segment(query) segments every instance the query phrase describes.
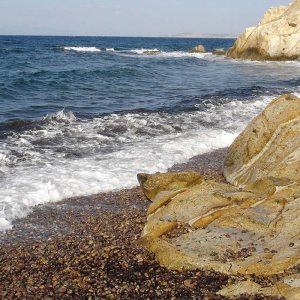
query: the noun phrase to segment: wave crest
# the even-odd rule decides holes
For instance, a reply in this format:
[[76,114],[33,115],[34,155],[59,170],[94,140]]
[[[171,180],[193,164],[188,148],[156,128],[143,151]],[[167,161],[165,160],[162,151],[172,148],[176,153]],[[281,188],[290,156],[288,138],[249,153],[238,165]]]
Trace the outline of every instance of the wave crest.
[[84,52],[101,52],[101,49],[100,49],[96,47],[79,47],[65,46],[64,49],[66,51]]
[[139,49],[131,49],[130,52],[138,54],[158,54],[162,52],[162,51],[156,48],[150,49],[146,49],[143,48]]
[[205,110],[199,110],[174,114],[164,112],[115,114],[95,117],[91,119],[82,119],[69,112],[60,111],[46,116],[36,123],[40,125],[21,132],[14,132],[9,138],[4,140],[0,155],[0,169],[1,179],[0,199],[4,199],[2,211],[0,206],[0,230],[10,229],[13,219],[26,215],[32,206],[43,203],[57,201],[68,197],[84,195],[137,185],[136,174],[142,172],[154,173],[158,171],[165,171],[175,163],[183,162],[193,156],[229,145],[251,117],[257,114],[273,97],[262,97],[253,101],[233,101],[222,103],[208,103]]
[[76,121],[76,117],[73,112],[66,112],[63,110],[61,110],[55,113],[48,114],[41,120],[45,121],[52,122],[54,121],[60,123],[64,122],[65,123],[71,123],[74,121]]

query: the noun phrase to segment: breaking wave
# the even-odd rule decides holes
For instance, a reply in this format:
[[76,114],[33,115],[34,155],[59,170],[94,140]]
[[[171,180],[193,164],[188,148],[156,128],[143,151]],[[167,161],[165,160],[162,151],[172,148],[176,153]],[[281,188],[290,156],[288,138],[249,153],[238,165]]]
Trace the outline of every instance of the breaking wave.
[[64,47],[64,50],[67,51],[83,52],[101,52],[101,49],[94,47]]
[[[187,52],[199,41],[186,39],[71,37],[0,37],[3,44],[0,53],[2,60],[0,79],[0,230],[11,228],[14,220],[27,214],[34,205],[61,200],[67,197],[85,195],[137,185],[136,173],[164,171],[174,164],[186,161],[191,157],[221,147],[228,146],[249,121],[275,96],[283,93],[299,91],[299,62],[254,62],[233,60],[207,53],[193,53]],[[211,39],[202,41],[208,50],[230,47],[235,40]]]
[[33,122],[22,130],[16,130],[12,128],[7,138],[0,140],[1,147],[0,156],[0,179],[1,183],[0,198],[0,229],[10,229],[12,220],[26,215],[34,205],[61,200],[68,197],[85,195],[133,186],[137,184],[136,174],[140,172],[148,172],[165,171],[174,164],[187,161],[190,157],[229,145],[246,124],[248,120],[262,110],[272,97],[261,97],[253,101],[225,101],[221,104],[216,102],[207,102],[205,109],[175,114],[162,112],[114,114],[84,118],[77,116],[71,112],[60,111],[54,114],[50,114],[38,120]]
[[211,52],[199,53],[193,53],[189,51],[167,51],[161,50],[157,48],[147,48],[125,49],[106,48],[88,47],[84,47],[66,46],[62,48],[66,51],[83,52],[89,53],[98,52],[112,52],[116,54],[127,55],[133,55],[153,57],[180,58],[197,58],[202,60],[211,61],[230,61],[233,63],[243,64],[260,65],[291,65],[295,66],[300,65],[300,61],[258,61],[246,60],[230,59],[223,55],[216,55]]

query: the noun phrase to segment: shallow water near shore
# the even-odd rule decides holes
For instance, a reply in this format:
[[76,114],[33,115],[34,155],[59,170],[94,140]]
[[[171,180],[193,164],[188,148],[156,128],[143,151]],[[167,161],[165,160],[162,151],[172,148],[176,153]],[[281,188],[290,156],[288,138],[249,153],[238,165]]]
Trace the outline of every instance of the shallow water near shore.
[[[150,201],[144,196],[141,187],[134,187],[134,188],[90,195],[86,196],[69,198],[55,203],[52,202],[35,206],[32,210],[26,217],[17,219],[12,222],[13,226],[12,230],[0,232],[0,244],[5,245],[14,245],[45,241],[56,236],[64,236],[76,234],[80,226],[75,220],[83,219],[93,216],[101,216],[108,213],[115,217],[121,212],[139,211],[144,216],[150,203]],[[192,170],[199,172],[204,175],[206,179],[224,180],[222,172],[224,158],[227,152],[227,148],[222,148],[212,152],[193,157],[184,163],[173,165],[167,172],[180,172]],[[113,216],[110,222],[115,223]],[[126,195],[125,200],[122,195]]]
[[[48,37],[16,37],[2,36],[0,40],[0,104],[0,230],[11,229],[13,220],[27,215],[35,205],[57,201],[71,197],[87,195],[136,186],[136,173],[165,171],[176,163],[182,163],[194,156],[228,146],[249,121],[267,105],[274,97],[287,92],[299,93],[299,75],[300,62],[244,62],[213,55],[211,51],[216,48],[229,48],[235,40],[227,39],[203,39]],[[204,54],[193,54],[188,51],[197,44],[203,44],[209,52]]]
[[[247,276],[230,276],[211,271],[198,270],[181,272],[167,269],[159,265],[154,256],[139,245],[140,234],[147,217],[146,212],[150,202],[144,195],[141,188],[133,188],[125,190],[97,194],[90,196],[67,199],[57,203],[50,203],[34,207],[32,212],[26,218],[15,220],[13,229],[6,232],[0,232],[0,246],[1,268],[4,272],[0,272],[0,293],[5,299],[10,297],[21,299],[33,297],[62,299],[60,298],[72,299],[80,297],[89,298],[97,298],[140,299],[144,298],[181,299],[201,298],[214,299],[229,299],[216,294],[221,289],[230,282],[248,280]],[[195,170],[201,172],[207,178],[222,179],[222,165],[227,149],[220,149],[211,153],[194,157],[183,164],[176,164],[169,171]],[[251,276],[252,280],[261,284],[267,285],[272,283],[272,278]],[[251,299],[262,299],[262,295],[254,295]],[[250,299],[249,295],[242,295],[239,299]],[[263,296],[263,299],[279,299],[276,297],[269,297]]]

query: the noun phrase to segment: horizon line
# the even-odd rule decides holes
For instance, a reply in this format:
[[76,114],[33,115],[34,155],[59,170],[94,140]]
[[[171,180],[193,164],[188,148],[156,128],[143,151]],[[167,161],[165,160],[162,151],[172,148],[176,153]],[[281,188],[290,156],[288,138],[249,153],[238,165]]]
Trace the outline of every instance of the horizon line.
[[194,39],[209,38],[216,39],[220,38],[227,39],[236,39],[239,35],[223,34],[199,34],[199,36],[180,36],[180,34],[169,36],[170,35],[161,36],[157,36],[155,35],[151,36],[125,35],[76,35],[70,34],[72,35],[56,34],[58,35],[52,34],[1,34],[0,32],[0,36],[22,36],[27,37],[25,36],[32,37],[99,37],[103,38],[108,37],[112,37],[133,38],[170,38],[181,39],[179,38],[186,39]]

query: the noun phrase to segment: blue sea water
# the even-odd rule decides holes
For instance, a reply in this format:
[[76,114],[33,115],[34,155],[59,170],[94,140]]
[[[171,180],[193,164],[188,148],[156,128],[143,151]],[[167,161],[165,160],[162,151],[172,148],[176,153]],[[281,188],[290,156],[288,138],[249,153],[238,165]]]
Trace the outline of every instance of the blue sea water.
[[[54,37],[0,36],[0,230],[11,228],[12,221],[27,214],[34,205],[55,201],[68,197],[84,195],[136,185],[136,173],[164,171],[175,163],[183,162],[195,155],[229,145],[250,119],[263,109],[272,98],[287,92],[300,93],[300,62],[257,62],[233,60],[210,53],[217,48],[228,48],[234,44],[234,39],[129,38],[121,37]],[[197,55],[188,51],[200,43],[207,48],[207,53]]]

